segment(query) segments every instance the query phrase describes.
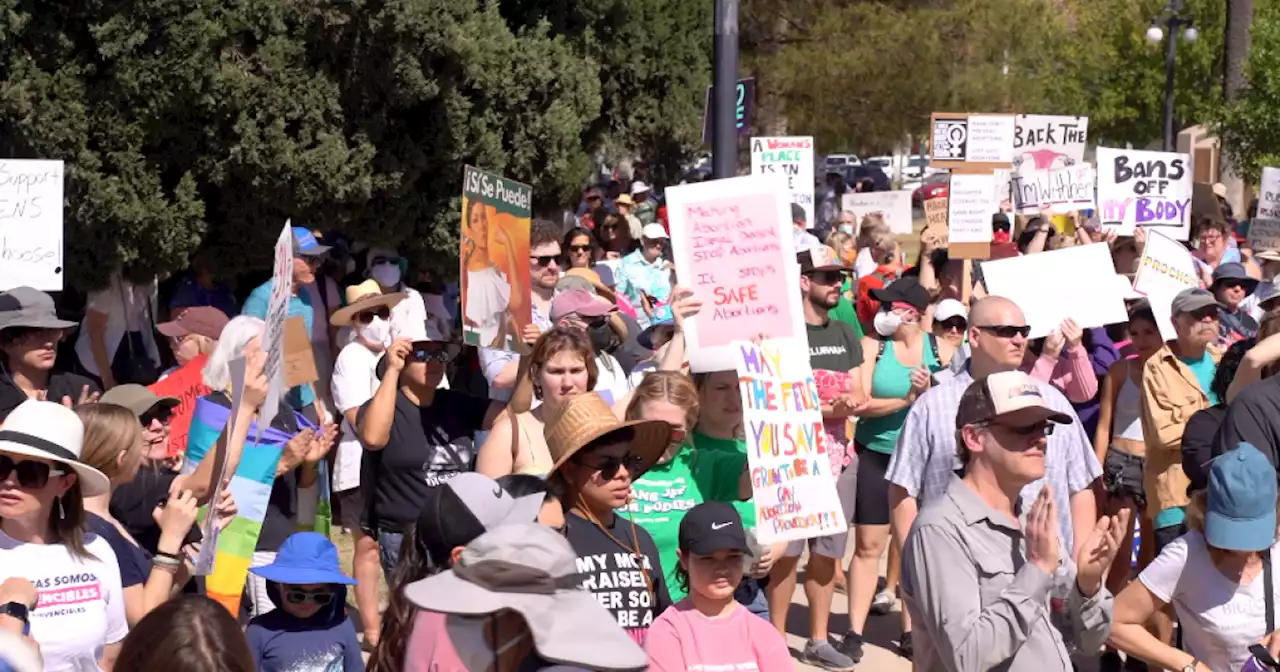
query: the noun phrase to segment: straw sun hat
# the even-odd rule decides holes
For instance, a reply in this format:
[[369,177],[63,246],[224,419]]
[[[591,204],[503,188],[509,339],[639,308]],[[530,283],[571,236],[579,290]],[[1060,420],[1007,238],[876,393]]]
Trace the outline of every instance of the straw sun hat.
[[558,470],[589,443],[613,431],[628,428],[635,433],[630,445],[632,453],[641,458],[641,466],[630,478],[635,479],[648,470],[658,461],[671,441],[672,427],[668,422],[651,420],[619,421],[610,406],[596,393],[591,392],[573,396],[568,399],[559,415],[547,426],[545,434],[548,448],[554,463],[552,473]]
[[359,284],[347,287],[345,291],[345,297],[348,305],[334,312],[329,322],[334,326],[345,326],[350,325],[353,317],[362,312],[382,306],[392,308],[408,295],[404,292],[399,292],[388,294],[382,294],[381,289],[376,280],[370,279]]

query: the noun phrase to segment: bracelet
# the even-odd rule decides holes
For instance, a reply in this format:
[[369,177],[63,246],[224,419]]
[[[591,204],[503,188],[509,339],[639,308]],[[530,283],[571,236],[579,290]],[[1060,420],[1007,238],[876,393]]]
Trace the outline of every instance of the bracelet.
[[152,569],[176,575],[179,565],[157,562],[153,561],[152,565]]
[[174,562],[181,562],[181,557],[176,554],[158,550],[153,554],[153,558],[162,558],[167,559]]
[[158,566],[177,567],[182,565],[182,561],[176,557],[172,556],[164,556],[158,554],[152,558],[152,566]]

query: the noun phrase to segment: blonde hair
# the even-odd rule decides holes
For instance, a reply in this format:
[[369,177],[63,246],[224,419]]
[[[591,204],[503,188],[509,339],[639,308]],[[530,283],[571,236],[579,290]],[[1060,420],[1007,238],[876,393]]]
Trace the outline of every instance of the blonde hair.
[[627,407],[625,416],[627,421],[642,420],[644,405],[652,401],[665,401],[685,410],[686,431],[692,431],[696,424],[700,409],[700,400],[697,388],[689,377],[680,372],[668,371],[656,371],[648,373],[633,392]]
[[[1205,528],[1205,521],[1207,513],[1207,490],[1200,490],[1193,493],[1188,504],[1185,509],[1185,525],[1188,530],[1194,530],[1203,533]],[[1277,502],[1277,515],[1280,516],[1280,499]]]
[[873,213],[864,216],[858,231],[857,240],[857,246],[859,249],[874,246],[877,234],[888,234],[891,230],[882,215]]
[[831,232],[826,239],[825,244],[838,252],[846,245],[851,245],[855,242],[853,236],[842,231],[837,230]]
[[[143,456],[139,449],[141,437],[141,426],[137,417],[130,409],[114,404],[101,402],[79,406],[76,411],[84,426],[84,436],[81,460],[88,465],[102,472],[113,481],[123,474],[131,473]],[[123,464],[119,459],[120,453],[127,453]]]

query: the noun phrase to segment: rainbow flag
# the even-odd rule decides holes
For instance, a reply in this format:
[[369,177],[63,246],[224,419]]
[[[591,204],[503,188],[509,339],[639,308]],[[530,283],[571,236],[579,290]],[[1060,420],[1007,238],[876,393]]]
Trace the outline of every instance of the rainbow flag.
[[[207,595],[222,604],[234,615],[239,614],[239,606],[252,556],[260,534],[278,463],[283,450],[292,435],[271,427],[266,429],[257,443],[252,443],[258,432],[255,422],[250,428],[238,467],[231,478],[229,487],[237,503],[238,514],[218,536],[213,571],[206,579]],[[214,446],[230,419],[231,410],[205,397],[197,399],[189,431],[183,473],[191,473]],[[308,419],[294,412],[299,428],[316,428]],[[321,510],[328,511],[328,501],[316,507],[317,519]],[[323,484],[327,470],[322,466],[320,477]],[[314,529],[322,529],[318,523]]]

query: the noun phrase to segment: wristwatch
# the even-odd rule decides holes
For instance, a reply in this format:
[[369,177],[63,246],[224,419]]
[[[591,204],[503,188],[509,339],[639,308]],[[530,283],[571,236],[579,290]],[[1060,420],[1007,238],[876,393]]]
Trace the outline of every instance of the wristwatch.
[[9,616],[18,620],[24,624],[24,634],[27,634],[30,626],[29,615],[30,608],[24,603],[13,601],[0,605],[0,615],[5,616]]

